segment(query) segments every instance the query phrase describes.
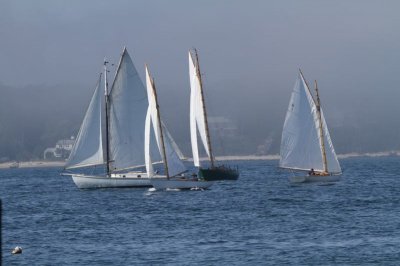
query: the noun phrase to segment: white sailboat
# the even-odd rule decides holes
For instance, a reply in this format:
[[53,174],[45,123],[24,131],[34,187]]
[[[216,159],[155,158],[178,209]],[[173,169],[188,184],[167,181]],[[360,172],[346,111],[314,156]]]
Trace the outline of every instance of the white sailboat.
[[[161,154],[164,165],[164,172],[166,176],[163,178],[151,178],[151,183],[155,189],[159,190],[164,189],[186,189],[199,188],[204,189],[210,187],[214,182],[209,182],[195,178],[190,178],[180,175],[186,170],[182,162],[173,147],[176,143],[172,139],[170,135],[164,133],[165,128],[162,123],[160,118],[160,114],[157,96],[154,80],[151,77],[148,69],[146,65],[146,81],[149,103],[149,110],[146,122],[146,130],[148,131],[150,127],[150,120],[152,123],[156,141]],[[149,152],[146,150],[146,168],[150,177],[153,173],[152,166],[152,159]],[[146,138],[146,142],[150,141]],[[146,134],[147,137],[150,134]]]
[[[145,139],[145,126],[148,109],[147,93],[135,67],[125,47],[124,48],[110,92],[108,88],[107,72],[107,62],[104,63],[104,111],[102,108],[103,96],[101,92],[101,75],[83,121],[74,146],[64,169],[71,170],[77,168],[105,165],[106,171],[105,175],[91,175],[70,173],[75,184],[80,188],[119,187],[151,187],[149,172],[140,169],[145,167],[145,151],[157,154],[157,145],[146,146]],[[163,176],[151,174],[153,178]],[[102,120],[106,123],[103,131]],[[126,172],[131,169],[136,171]],[[102,148],[105,142],[105,150]],[[104,114],[105,119],[101,118]]]
[[[189,69],[191,93],[190,98],[190,124],[191,142],[194,165],[199,168],[198,175],[199,177],[205,180],[211,181],[220,180],[236,180],[239,176],[239,172],[237,168],[232,168],[221,165],[217,166],[213,155],[210,137],[205,103],[201,75],[197,50],[194,48],[194,56],[189,50]],[[210,167],[206,168],[202,167],[199,157],[198,140],[197,132],[199,132],[201,142],[207,154],[207,156],[210,162]]]
[[340,180],[341,169],[330,136],[321,106],[317,84],[315,81],[316,100],[312,95],[308,85],[300,69],[299,75],[294,87],[287,112],[283,128],[280,152],[280,167],[300,171],[306,171],[309,173],[301,176],[294,176],[289,179],[293,182],[310,182],[321,181],[330,182]]

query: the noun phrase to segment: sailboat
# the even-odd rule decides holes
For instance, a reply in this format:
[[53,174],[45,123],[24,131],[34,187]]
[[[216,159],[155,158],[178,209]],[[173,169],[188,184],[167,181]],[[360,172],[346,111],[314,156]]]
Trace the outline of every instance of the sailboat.
[[[174,143],[170,141],[170,135],[164,133],[165,126],[163,127],[160,117],[160,112],[154,80],[150,75],[147,65],[146,68],[146,81],[149,103],[149,110],[146,121],[146,131],[148,131],[150,126],[150,121],[152,122],[155,138],[161,154],[164,165],[164,170],[165,178],[151,178],[151,179],[151,183],[156,190],[167,189],[204,189],[209,187],[214,183],[194,178],[189,178],[182,175],[184,168],[182,162],[179,158],[179,155],[175,152],[173,147]],[[151,177],[153,172],[152,167],[152,159],[150,153],[146,150],[146,168],[149,175]],[[146,142],[150,141],[146,138]],[[146,134],[147,137],[150,134]]]
[[[213,155],[206,110],[201,75],[197,50],[194,48],[194,56],[190,50],[189,53],[189,70],[191,91],[190,100],[190,124],[191,142],[194,165],[199,168],[198,173],[199,178],[210,181],[221,180],[237,180],[239,176],[239,172],[237,168],[232,168],[222,165],[217,166],[215,163],[215,159]],[[208,157],[210,164],[210,168],[203,168],[201,165],[199,155],[197,130],[199,132],[200,138]]]
[[293,182],[308,182],[323,181],[330,182],[340,180],[341,168],[335,152],[321,106],[317,83],[315,80],[315,99],[312,94],[301,70],[299,70],[299,74],[292,93],[283,128],[280,152],[280,167],[304,172],[301,176],[293,176],[289,179]]
[[[145,151],[157,153],[156,145],[146,146],[145,139],[145,130],[148,105],[147,93],[135,67],[125,47],[122,53],[111,89],[108,89],[107,70],[107,61],[104,62],[104,98],[101,92],[102,77],[101,73],[83,121],[74,146],[64,168],[68,170],[100,166],[105,166],[105,174],[87,174],[65,173],[72,176],[74,183],[80,188],[119,187],[151,187],[148,171],[140,170],[145,167]],[[162,177],[162,175],[152,174],[151,177]],[[105,150],[102,148],[105,142]],[[105,125],[103,130],[103,121]]]

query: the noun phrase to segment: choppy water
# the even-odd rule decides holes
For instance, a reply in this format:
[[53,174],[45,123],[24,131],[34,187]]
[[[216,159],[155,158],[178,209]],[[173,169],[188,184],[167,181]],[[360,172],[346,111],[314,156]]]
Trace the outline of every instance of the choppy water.
[[[341,161],[344,173],[340,182],[330,186],[323,186],[316,184],[290,185],[287,178],[290,173],[276,168],[277,161],[245,161],[235,162],[242,169],[239,181],[217,183],[208,191],[162,191],[150,192],[146,189],[114,189],[80,190],[75,187],[71,178],[58,175],[60,169],[12,169],[0,171],[0,195],[3,202],[3,265],[136,265],[140,264],[205,265],[400,265],[400,157],[395,157],[346,159]],[[23,255],[11,255],[11,250],[18,245],[23,248]]]

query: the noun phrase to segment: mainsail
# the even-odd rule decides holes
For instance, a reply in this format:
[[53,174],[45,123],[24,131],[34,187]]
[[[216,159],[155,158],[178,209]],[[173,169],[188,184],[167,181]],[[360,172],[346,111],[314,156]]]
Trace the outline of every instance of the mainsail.
[[71,152],[65,167],[67,169],[104,164],[102,141],[102,125],[101,121],[102,105],[102,90],[100,89],[101,79],[101,73],[96,87],[82,123],[81,127],[77,136],[75,144]]
[[147,94],[145,88],[133,63],[126,49],[124,48],[115,77],[114,81],[109,94],[110,108],[109,106],[110,122],[109,130],[110,138],[110,160],[112,164],[112,170],[120,170],[145,165],[144,148],[143,149],[146,116],[148,105]]
[[[303,77],[300,72],[296,81],[287,112],[283,128],[280,153],[281,157],[280,162],[280,167],[301,170],[309,170],[312,168],[317,171],[324,171],[322,150],[321,150],[319,130],[319,119],[317,113],[317,106]],[[331,173],[340,173],[341,169],[335,153],[323,113],[321,107],[321,116],[325,148],[325,152],[327,160],[327,171]]]
[[191,91],[190,100],[190,125],[191,141],[194,165],[200,168],[199,152],[198,148],[197,133],[197,128],[202,142],[209,159],[212,160],[211,155],[207,133],[207,127],[205,119],[204,106],[204,102],[202,96],[201,80],[200,80],[197,61],[194,60],[190,51],[189,52],[189,70]]
[[[169,176],[174,176],[186,171],[186,169],[175,150],[171,141],[173,141],[171,137],[166,137],[167,130],[164,133],[165,126],[162,125],[158,108],[157,97],[155,94],[154,84],[150,76],[147,66],[146,67],[146,81],[148,97],[148,115],[152,122],[156,142],[167,172],[166,175]],[[150,176],[152,170],[151,163],[151,158],[149,150],[146,147],[146,167]],[[146,124],[146,145],[151,145],[149,135],[149,123],[147,119]]]

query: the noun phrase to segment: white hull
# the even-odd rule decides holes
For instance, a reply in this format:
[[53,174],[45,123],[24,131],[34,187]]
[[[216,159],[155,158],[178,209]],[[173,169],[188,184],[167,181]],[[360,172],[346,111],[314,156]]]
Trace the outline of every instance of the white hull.
[[202,181],[186,179],[178,179],[154,178],[150,179],[150,180],[153,187],[158,190],[169,189],[205,189],[210,187],[213,183],[214,182],[206,181]]
[[289,178],[290,182],[295,183],[315,182],[335,182],[340,180],[340,175],[335,175],[321,176],[315,175],[311,176],[307,175],[308,176],[294,176]]
[[112,188],[135,187],[151,187],[152,185],[149,178],[145,174],[139,175],[140,176],[131,174],[118,174],[114,175],[114,174],[110,177],[101,176],[97,176],[93,175],[94,176],[78,174],[72,175],[72,179],[78,188],[86,189],[91,188]]

